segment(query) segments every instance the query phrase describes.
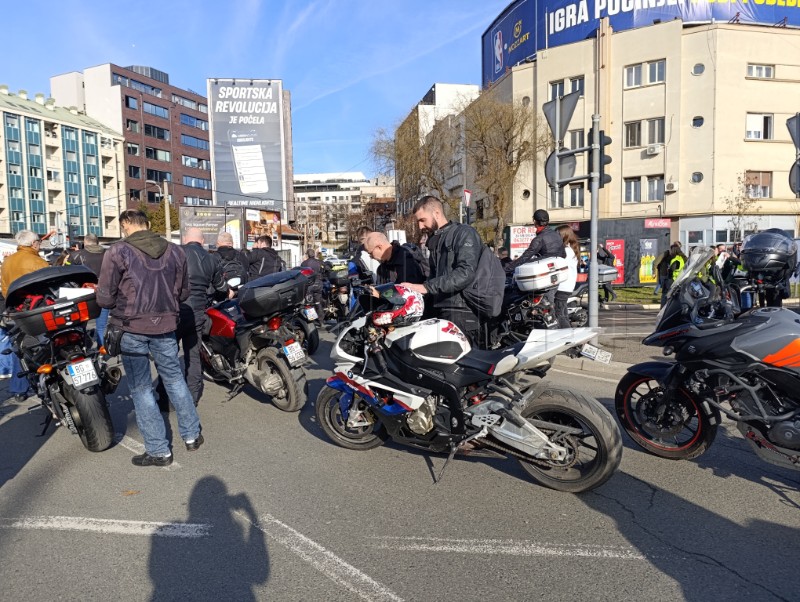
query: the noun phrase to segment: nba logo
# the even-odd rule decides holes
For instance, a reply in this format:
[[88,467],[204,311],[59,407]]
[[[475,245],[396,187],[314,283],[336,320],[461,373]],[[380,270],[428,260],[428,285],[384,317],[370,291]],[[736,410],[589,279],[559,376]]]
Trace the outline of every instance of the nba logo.
[[494,72],[499,73],[503,68],[503,48],[502,31],[498,30],[494,36]]

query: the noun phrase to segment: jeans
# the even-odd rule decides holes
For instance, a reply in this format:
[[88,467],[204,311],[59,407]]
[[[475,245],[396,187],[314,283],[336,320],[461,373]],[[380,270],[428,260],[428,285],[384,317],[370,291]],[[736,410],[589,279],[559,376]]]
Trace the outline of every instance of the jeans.
[[137,424],[143,437],[146,453],[152,456],[170,456],[169,443],[166,438],[165,424],[154,397],[151,377],[149,355],[153,357],[157,372],[163,382],[176,411],[179,433],[184,441],[196,439],[200,432],[199,418],[181,369],[176,338],[174,333],[158,335],[142,335],[125,332],[121,341],[122,360],[135,410]]
[[[10,378],[13,370],[13,360],[12,358],[13,354],[0,354],[0,378]],[[12,345],[11,339],[7,332],[3,329],[0,329],[0,351],[10,349]]]
[[554,306],[555,316],[558,323],[558,328],[562,329],[565,328],[571,328],[570,322],[568,316],[567,304],[571,293],[566,291],[558,291],[555,293]]
[[17,374],[22,371],[22,366],[17,354],[12,354],[8,357],[11,357],[12,364],[11,377],[9,380],[8,390],[11,395],[26,395],[30,387],[27,377],[18,377]]
[[95,325],[95,329],[96,339],[98,347],[103,345],[103,335],[105,331],[109,315],[110,310],[106,308],[102,308],[100,315],[96,318]]

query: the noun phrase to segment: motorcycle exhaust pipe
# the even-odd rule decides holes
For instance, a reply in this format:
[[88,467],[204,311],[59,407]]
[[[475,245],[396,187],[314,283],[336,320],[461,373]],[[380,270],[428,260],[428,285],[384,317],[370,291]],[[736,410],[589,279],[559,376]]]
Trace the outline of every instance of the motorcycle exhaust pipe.
[[116,366],[106,368],[101,388],[105,394],[110,394],[116,389],[122,377],[122,372],[120,368]]

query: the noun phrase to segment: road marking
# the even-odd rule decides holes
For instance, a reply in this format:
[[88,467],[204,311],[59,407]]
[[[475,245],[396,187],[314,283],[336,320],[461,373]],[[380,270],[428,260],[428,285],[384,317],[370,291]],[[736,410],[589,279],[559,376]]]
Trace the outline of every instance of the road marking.
[[610,379],[597,376],[593,374],[582,371],[577,371],[575,372],[552,368],[548,371],[573,376],[581,376],[587,378],[591,378],[592,380],[611,383],[617,384],[619,381],[619,379]]
[[470,540],[462,539],[415,537],[374,537],[374,548],[399,551],[444,552],[466,554],[529,556],[551,556],[601,558],[628,560],[646,560],[645,556],[638,552],[635,548],[624,546],[606,546],[587,544],[554,544],[515,540],[481,539]]
[[328,578],[364,600],[371,601],[402,601],[402,599],[387,588],[320,545],[269,514],[262,515],[255,524],[243,512],[235,511],[239,517],[251,524],[310,564]]
[[[114,440],[120,446],[134,453],[135,455],[139,455],[145,453],[145,448],[143,444],[136,440],[120,433],[115,433]],[[160,467],[164,470],[176,470],[181,468],[181,465],[174,461],[170,466]]]
[[0,529],[39,529],[93,532],[111,534],[189,538],[199,538],[209,536],[212,525],[204,524],[159,522],[101,519],[82,517],[50,516],[40,516],[14,519],[0,518]]

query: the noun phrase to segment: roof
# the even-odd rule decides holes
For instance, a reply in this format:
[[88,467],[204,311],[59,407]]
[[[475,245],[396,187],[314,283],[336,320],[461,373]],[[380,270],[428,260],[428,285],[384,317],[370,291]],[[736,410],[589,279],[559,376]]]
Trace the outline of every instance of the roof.
[[105,125],[83,114],[74,114],[67,108],[54,106],[52,110],[34,100],[26,99],[10,92],[6,94],[0,92],[0,109],[17,114],[34,115],[44,120],[53,121],[70,124],[85,129],[89,129],[122,138],[122,133],[117,132]]
[[289,226],[285,224],[280,224],[279,229],[281,236],[287,236],[300,237],[303,235],[299,231],[295,230]]

